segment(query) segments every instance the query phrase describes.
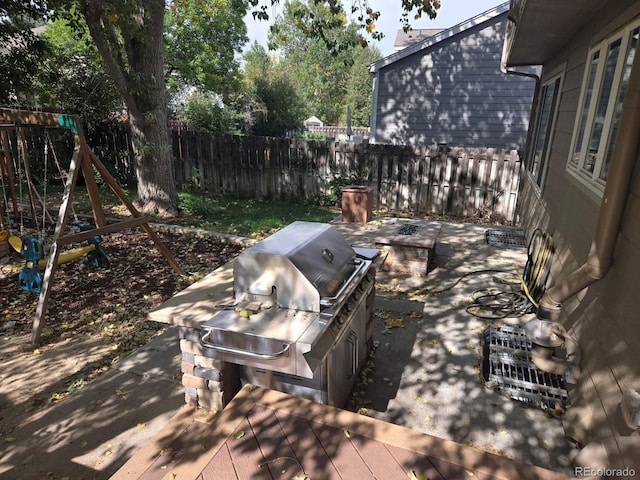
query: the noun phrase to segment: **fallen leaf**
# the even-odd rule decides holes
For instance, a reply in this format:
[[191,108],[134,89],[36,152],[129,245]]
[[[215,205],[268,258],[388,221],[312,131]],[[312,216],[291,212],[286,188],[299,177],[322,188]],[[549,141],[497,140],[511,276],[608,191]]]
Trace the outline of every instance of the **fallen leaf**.
[[40,355],[41,353],[40,349],[35,349],[33,352],[34,355]]
[[473,471],[466,469],[465,472],[469,477],[471,477],[475,476],[475,473]]
[[420,474],[416,474],[415,471],[411,470],[413,471],[408,472],[408,478],[411,480],[429,480],[424,475]]
[[405,327],[404,321],[401,319],[387,319],[389,320],[385,320],[385,327],[389,329],[394,328],[400,328]]
[[16,438],[14,437],[7,437],[3,440],[8,443],[12,443],[16,441]]
[[237,439],[239,439],[245,436],[245,431],[239,431],[233,436]]
[[146,424],[144,423],[139,423],[137,426],[138,429],[142,429],[146,428]]
[[351,435],[349,431],[347,430],[343,430],[343,432],[345,436],[345,437],[350,438],[351,438]]
[[121,396],[126,399],[127,397],[131,392],[132,391],[120,390],[122,389],[117,389],[116,391],[116,395]]

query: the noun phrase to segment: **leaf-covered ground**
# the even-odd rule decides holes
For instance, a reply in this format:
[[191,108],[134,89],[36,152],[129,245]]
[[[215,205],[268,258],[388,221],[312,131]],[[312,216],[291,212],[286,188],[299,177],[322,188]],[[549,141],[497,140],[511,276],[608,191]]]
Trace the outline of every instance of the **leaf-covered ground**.
[[82,259],[60,266],[56,272],[40,342],[37,347],[30,342],[33,320],[38,302],[38,294],[24,292],[18,285],[18,275],[25,261],[16,251],[0,260],[0,364],[4,366],[0,371],[0,436],[7,436],[25,416],[42,407],[61,400],[83,386],[109,367],[152,339],[164,330],[166,325],[147,320],[147,313],[173,295],[237,255],[243,247],[221,242],[213,238],[173,233],[159,233],[160,237],[187,275],[178,276],[143,232],[124,231],[104,238],[102,245],[112,266],[108,269],[93,268]]

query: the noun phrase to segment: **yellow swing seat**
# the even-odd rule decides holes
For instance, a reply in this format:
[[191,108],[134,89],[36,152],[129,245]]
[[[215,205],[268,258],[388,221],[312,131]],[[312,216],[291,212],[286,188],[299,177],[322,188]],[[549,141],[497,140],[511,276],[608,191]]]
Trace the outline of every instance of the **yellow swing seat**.
[[[96,244],[91,244],[63,251],[58,255],[57,265],[61,265],[75,260],[86,255],[96,249]],[[20,237],[12,236],[9,239],[9,244],[19,253],[21,253],[22,245],[22,240]],[[45,268],[48,262],[48,258],[44,258],[38,261],[38,268]]]

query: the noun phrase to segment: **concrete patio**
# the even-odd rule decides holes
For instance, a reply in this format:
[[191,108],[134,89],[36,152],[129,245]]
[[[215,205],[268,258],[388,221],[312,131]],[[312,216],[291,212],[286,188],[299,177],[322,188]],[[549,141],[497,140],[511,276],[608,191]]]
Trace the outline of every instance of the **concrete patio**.
[[[506,456],[529,464],[541,466],[572,475],[571,456],[574,451],[566,440],[560,419],[551,417],[540,408],[529,408],[486,387],[480,376],[481,334],[489,322],[464,311],[474,291],[489,288],[504,289],[495,273],[469,274],[481,270],[502,270],[513,276],[517,268],[521,274],[527,258],[526,248],[499,248],[488,245],[485,239],[487,229],[515,230],[509,227],[443,222],[435,222],[440,226],[433,269],[425,276],[381,270],[377,274],[375,352],[371,359],[372,369],[363,375],[363,381],[354,392],[354,408],[362,407],[368,416]],[[380,218],[359,226],[338,222],[333,225],[355,246],[371,247],[382,232],[396,231],[404,223],[419,224],[426,233],[432,231],[435,223],[413,219]],[[524,324],[529,316],[506,318],[492,323]],[[402,327],[388,328],[389,320],[401,320]]]
[[[468,275],[456,284],[458,279],[472,271],[491,269],[515,272],[515,265],[522,269],[526,259],[526,249],[490,247],[485,242],[485,230],[506,227],[438,222],[439,229],[432,271],[424,276],[382,270],[378,272],[373,356],[351,398],[354,409],[375,420],[379,420],[510,458],[522,463],[534,465],[571,475],[571,451],[559,419],[548,417],[542,409],[528,408],[485,387],[479,375],[480,335],[487,322],[466,312],[464,308],[474,290],[489,287],[503,288],[491,274]],[[164,335],[64,401],[39,415],[12,445],[6,445],[0,471],[26,478],[77,478],[109,478],[137,452],[170,426],[169,419],[180,411],[184,397],[179,382],[180,362],[177,331],[172,327]],[[415,219],[378,218],[366,224],[333,223],[353,246],[374,247],[376,238],[395,232],[402,223],[418,224],[431,232],[434,223]],[[525,318],[505,320],[517,324]],[[106,401],[104,391],[111,394]]]

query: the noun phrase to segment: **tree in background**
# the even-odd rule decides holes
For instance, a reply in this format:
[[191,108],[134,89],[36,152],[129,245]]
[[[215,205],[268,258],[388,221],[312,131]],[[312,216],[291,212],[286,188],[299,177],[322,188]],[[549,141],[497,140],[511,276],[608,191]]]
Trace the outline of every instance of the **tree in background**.
[[111,119],[114,113],[124,112],[124,104],[103,64],[98,52],[86,31],[76,34],[63,19],[48,24],[40,36],[49,46],[49,54],[33,77],[33,86],[37,105],[80,115],[88,134]]
[[[358,49],[354,57],[354,62],[347,73],[347,81],[345,95],[343,103],[351,107],[353,126],[370,127],[370,117],[372,109],[373,89],[372,77],[369,72],[368,66],[383,57],[380,51],[377,47],[368,46],[367,48]],[[344,117],[341,117],[341,123],[346,125],[346,111],[343,111]]]
[[84,17],[94,42],[128,110],[133,148],[136,159],[137,193],[136,203],[145,212],[170,215],[174,213],[179,202],[173,176],[171,144],[167,127],[167,104],[165,76],[165,66],[169,65],[185,80],[212,87],[224,85],[225,70],[224,61],[228,61],[229,43],[214,43],[222,40],[241,43],[244,39],[245,31],[238,19],[244,16],[244,1],[230,0],[206,4],[197,0],[175,0],[169,4],[170,18],[175,20],[168,32],[172,63],[166,63],[164,38],[166,6],[164,0],[79,0],[79,10]]
[[292,130],[301,125],[305,117],[304,104],[295,85],[286,69],[279,67],[277,58],[270,56],[263,46],[254,43],[251,49],[245,56],[245,77],[247,81],[245,99],[251,117],[248,133],[267,136],[283,136],[288,130]]
[[[361,45],[357,23],[347,23],[346,13],[341,9],[333,9],[323,3],[305,2],[297,0],[286,3],[282,16],[277,18],[269,35],[269,43],[272,48],[277,48],[282,58],[268,66],[273,72],[277,71],[278,78],[285,79],[293,86],[304,103],[303,119],[314,114],[328,124],[346,124],[346,106],[350,105],[353,113],[352,117],[358,126],[368,126],[371,107],[372,81],[367,68],[367,61],[372,62],[380,58],[379,49]],[[309,30],[309,26],[315,20],[331,26],[330,30],[325,30],[322,39]],[[339,49],[331,49],[330,45],[340,45]],[[267,78],[264,73],[256,78]],[[300,127],[302,121],[295,126]]]
[[46,21],[50,14],[46,1],[42,0],[23,1],[19,0],[0,0],[0,103],[8,105],[26,105],[30,103],[33,92],[31,77],[49,52],[46,42],[41,39],[33,29]]
[[79,0],[79,11],[85,20],[91,35],[117,90],[127,107],[136,168],[137,186],[136,204],[144,212],[156,214],[173,214],[179,203],[172,168],[172,149],[167,126],[165,80],[165,62],[163,38],[165,10],[165,2],[161,0]]
[[[178,199],[172,169],[171,145],[167,127],[167,107],[164,46],[163,41],[165,15],[167,4],[161,0],[33,0],[28,1],[0,0],[3,14],[0,24],[0,38],[4,45],[14,42],[24,49],[23,57],[11,54],[2,60],[0,71],[10,73],[0,84],[4,101],[18,98],[30,89],[19,72],[29,70],[33,63],[23,59],[39,49],[26,30],[23,19],[45,18],[48,9],[66,7],[71,20],[84,17],[90,33],[116,89],[127,107],[136,161],[138,205],[144,212],[171,214],[177,209]],[[331,51],[338,52],[342,47],[327,34],[333,21],[344,23],[336,13],[342,10],[341,2],[334,0],[311,0],[311,4],[328,4],[332,17],[311,18],[307,32],[308,36],[321,38]],[[379,15],[364,1],[352,3],[352,13],[357,11],[359,24],[375,38],[375,21]],[[400,0],[406,16],[415,11],[434,17],[439,5],[439,0]],[[280,0],[246,0],[258,18],[268,19],[268,7]],[[176,4],[181,5],[194,0],[172,0],[168,5]],[[18,35],[11,30],[17,26]],[[198,4],[206,4],[198,0]]]
[[185,121],[188,129],[196,131],[204,131],[228,134],[239,134],[238,125],[240,122],[240,115],[235,112],[235,110],[225,107],[220,96],[196,90],[188,96],[183,110],[180,115],[181,120]]
[[167,84],[171,108],[179,119],[185,121],[191,129],[222,133],[238,133],[242,119],[237,104],[243,96],[239,94],[242,84],[238,55],[247,40],[244,18],[248,9],[245,0],[217,0],[206,2],[181,0],[173,2],[167,12],[165,20],[165,45]]
[[167,83],[171,93],[177,92],[186,87],[192,87],[207,92],[214,92],[226,97],[240,88],[240,65],[235,54],[241,53],[241,48],[247,41],[247,33],[244,18],[248,9],[244,0],[211,0],[206,2],[182,0],[172,3],[166,14],[164,38],[166,63]]
[[[346,46],[326,33],[344,23],[340,16],[344,13],[343,3],[338,0],[309,0],[304,6],[310,13],[316,6],[320,5],[328,7],[331,15],[319,17],[309,16],[310,20],[303,27],[307,36],[321,39],[330,51],[340,51]],[[400,0],[400,20],[405,31],[410,30],[411,19],[420,19],[424,15],[434,19],[441,4],[440,0]],[[368,0],[351,0],[350,5],[350,14],[356,18],[356,22],[361,32],[367,32],[368,36],[377,40],[385,36],[376,30],[376,22],[380,16],[380,12],[373,9]],[[269,8],[274,5],[280,3],[280,0],[247,0],[253,9],[252,14],[255,18],[266,21],[270,19]],[[370,42],[364,34],[360,34],[359,41],[364,47]],[[270,27],[271,32],[277,31],[275,24]]]

